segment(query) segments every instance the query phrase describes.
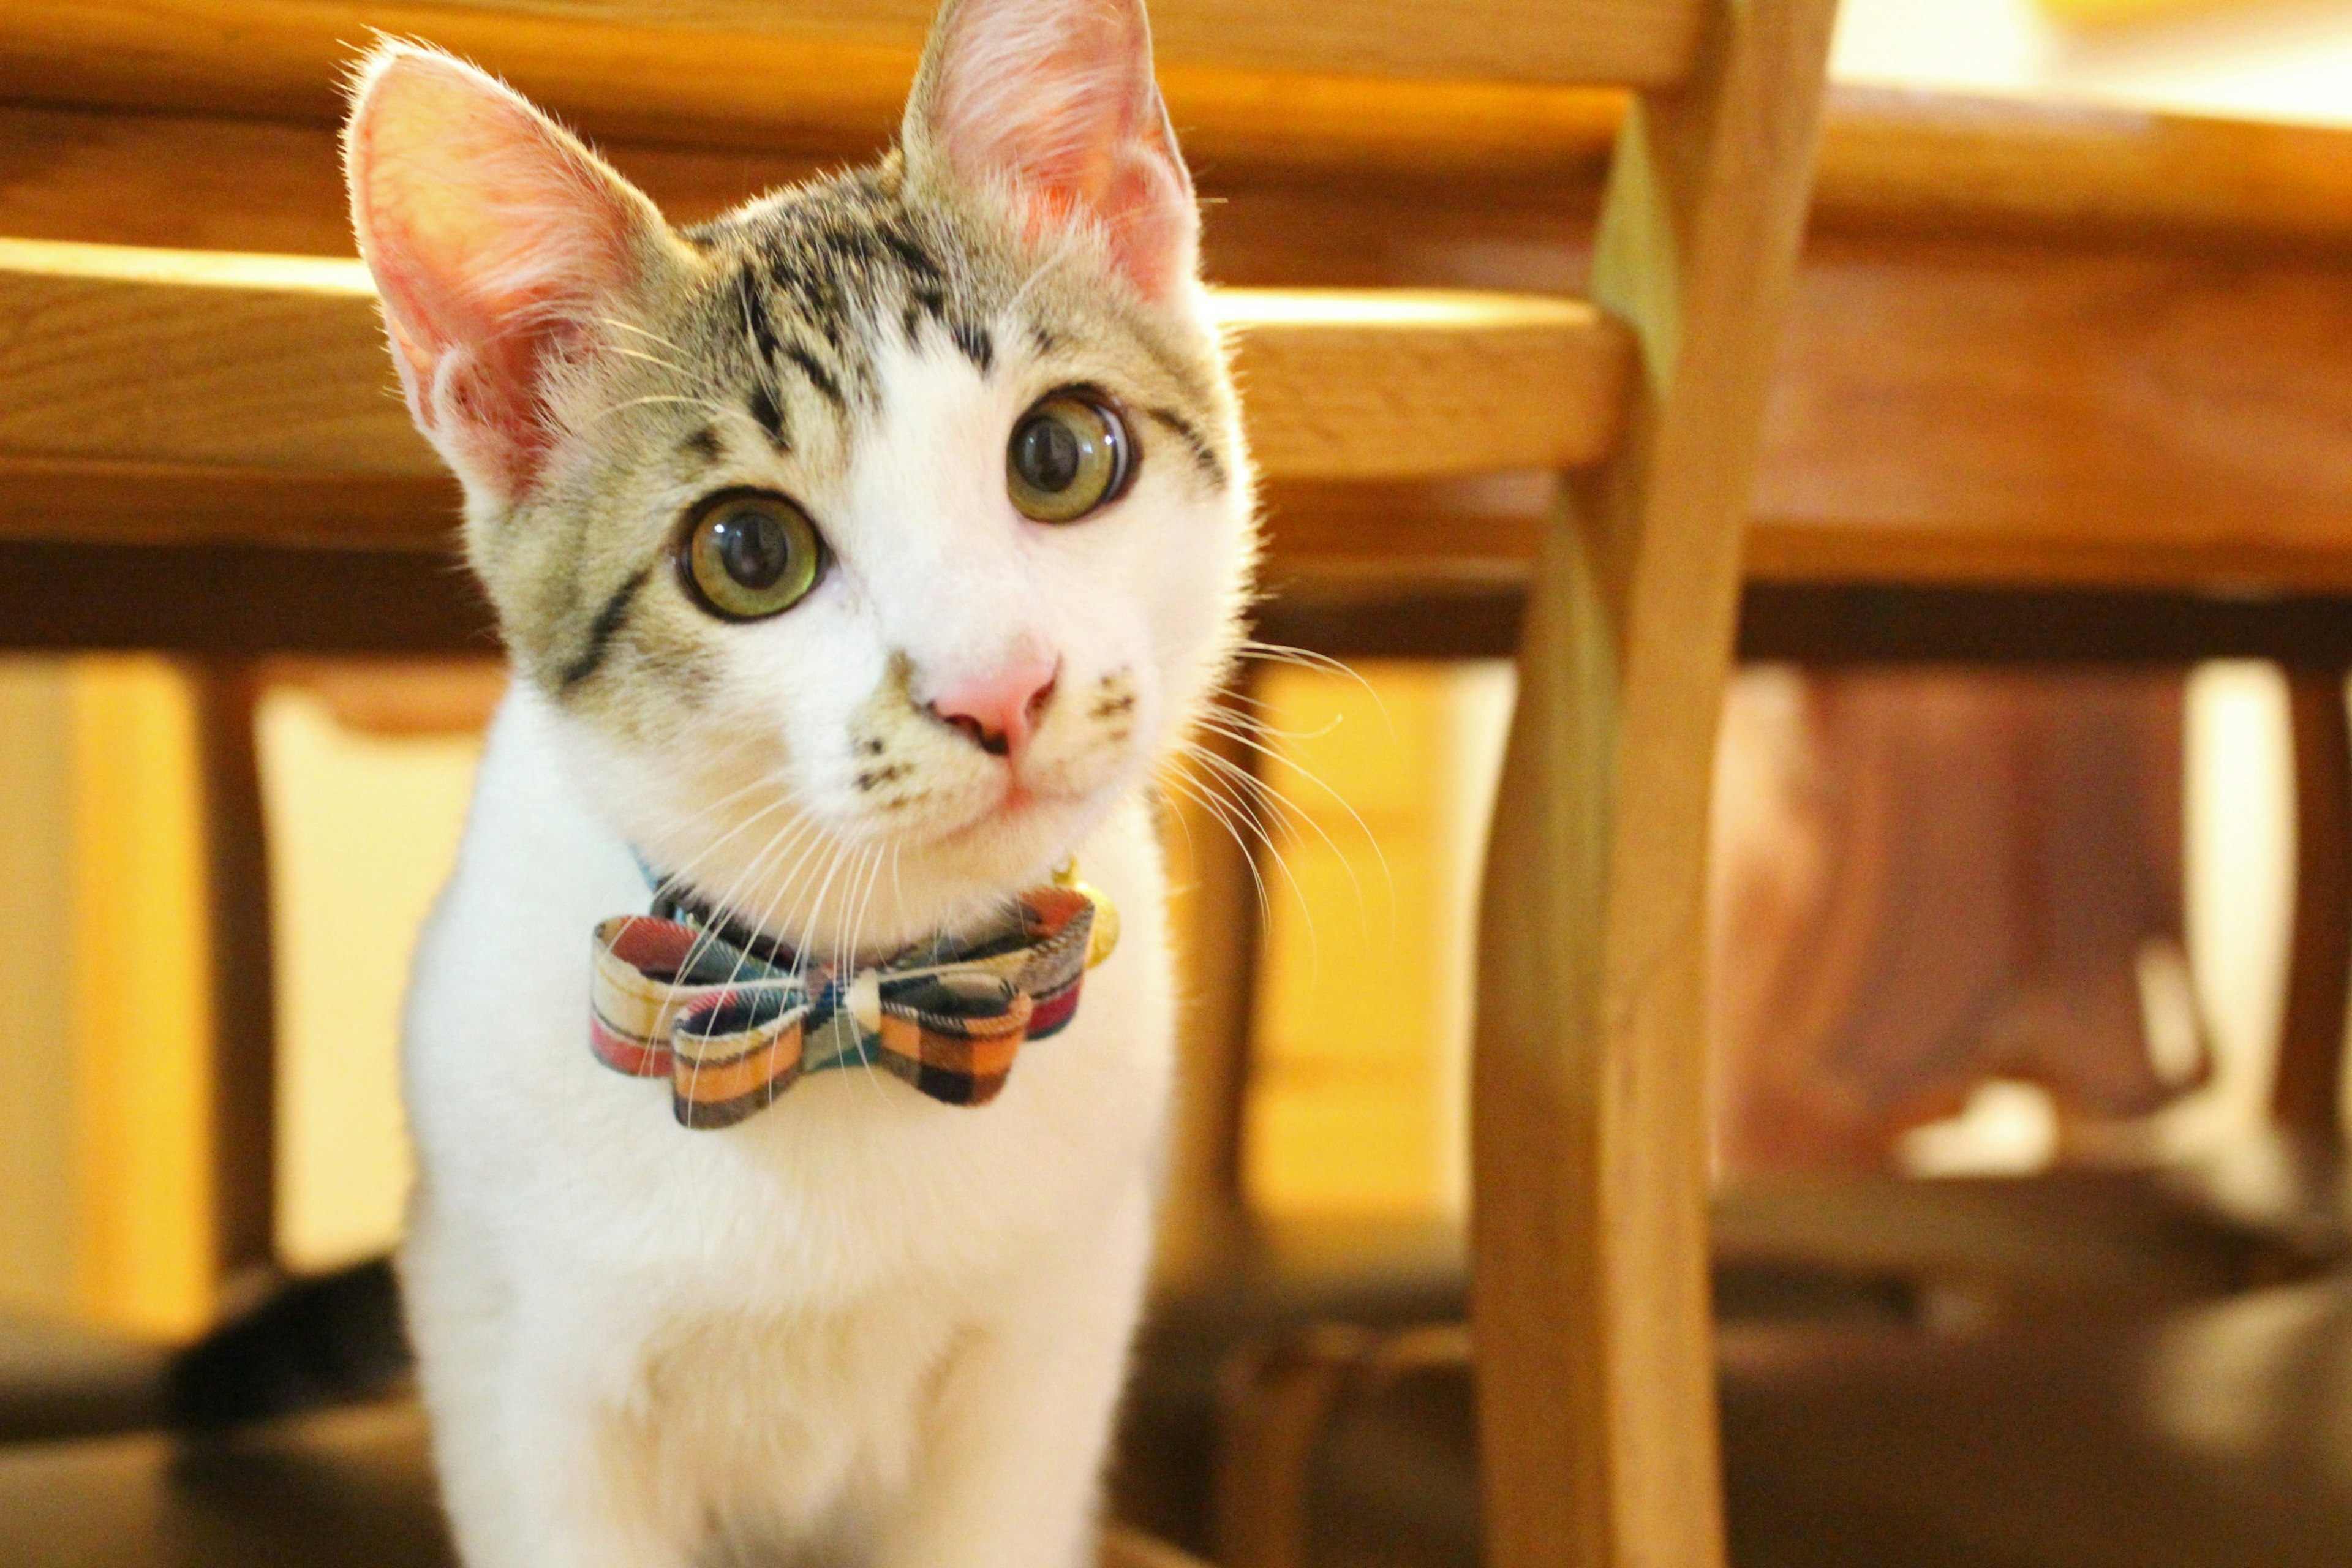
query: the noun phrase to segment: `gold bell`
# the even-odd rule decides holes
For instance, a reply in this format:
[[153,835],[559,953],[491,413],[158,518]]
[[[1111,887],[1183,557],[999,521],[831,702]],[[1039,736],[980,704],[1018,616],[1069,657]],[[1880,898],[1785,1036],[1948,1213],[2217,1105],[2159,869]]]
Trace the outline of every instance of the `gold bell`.
[[1109,957],[1117,947],[1120,932],[1119,916],[1114,906],[1101,892],[1080,879],[1076,862],[1074,857],[1062,863],[1052,874],[1052,882],[1057,887],[1075,891],[1085,897],[1092,907],[1090,937],[1086,966],[1090,969],[1098,965]]

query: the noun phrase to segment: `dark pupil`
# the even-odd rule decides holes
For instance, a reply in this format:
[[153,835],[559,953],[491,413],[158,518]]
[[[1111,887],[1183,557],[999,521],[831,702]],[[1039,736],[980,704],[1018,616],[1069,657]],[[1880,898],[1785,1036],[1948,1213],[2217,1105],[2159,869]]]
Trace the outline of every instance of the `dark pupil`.
[[783,527],[775,518],[755,511],[745,511],[722,519],[714,525],[714,542],[717,556],[730,577],[745,588],[762,589],[776,584],[790,564],[790,542]]
[[1076,480],[1085,457],[1079,437],[1064,421],[1042,415],[1027,422],[1016,435],[1015,462],[1024,479],[1042,492],[1057,493],[1066,490]]

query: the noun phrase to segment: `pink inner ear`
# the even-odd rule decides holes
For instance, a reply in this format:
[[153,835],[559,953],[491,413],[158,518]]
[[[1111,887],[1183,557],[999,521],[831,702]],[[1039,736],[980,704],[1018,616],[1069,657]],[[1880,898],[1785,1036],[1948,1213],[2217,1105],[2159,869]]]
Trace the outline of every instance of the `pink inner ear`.
[[1192,270],[1197,223],[1190,179],[1172,141],[1152,71],[1148,25],[1139,0],[966,0],[954,10],[939,49],[930,129],[957,171],[967,178],[1008,178],[1026,202],[1031,237],[1037,238],[1084,216],[1105,225],[1117,263],[1148,297],[1160,297]]
[[635,262],[634,230],[643,221],[614,180],[520,99],[469,67],[420,50],[394,52],[362,81],[347,150],[355,225],[383,300],[404,383],[418,423],[476,476],[514,494],[534,478],[549,442],[541,394],[545,373],[597,300],[625,287]]

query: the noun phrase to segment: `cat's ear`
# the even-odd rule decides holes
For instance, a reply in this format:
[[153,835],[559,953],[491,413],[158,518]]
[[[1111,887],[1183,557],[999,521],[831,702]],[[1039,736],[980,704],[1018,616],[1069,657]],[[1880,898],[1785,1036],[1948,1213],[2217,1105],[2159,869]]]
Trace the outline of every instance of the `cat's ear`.
[[430,49],[392,43],[372,53],[356,76],[344,141],[345,166],[358,244],[374,277],[404,387],[417,424],[465,479],[511,500],[536,478],[552,437],[548,416],[551,377],[596,337],[596,324],[674,259],[678,246],[651,202],[519,95],[472,66]]
[[1034,239],[1079,222],[1099,224],[1115,263],[1148,298],[1160,299],[1197,270],[1199,217],[1190,176],[1181,160],[1153,73],[1150,34],[1142,0],[950,0],[935,26],[908,110],[903,142],[916,164],[940,164],[955,179],[1006,189]]

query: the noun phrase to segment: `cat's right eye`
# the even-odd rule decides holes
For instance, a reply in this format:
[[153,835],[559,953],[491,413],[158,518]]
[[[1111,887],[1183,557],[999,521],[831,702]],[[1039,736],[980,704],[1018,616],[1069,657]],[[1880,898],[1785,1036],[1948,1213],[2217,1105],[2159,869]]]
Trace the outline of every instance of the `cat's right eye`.
[[770,617],[793,607],[816,585],[825,559],[822,538],[804,512],[788,499],[768,490],[727,490],[703,500],[691,518],[677,552],[679,574],[690,596],[707,612],[726,620],[747,621]]

